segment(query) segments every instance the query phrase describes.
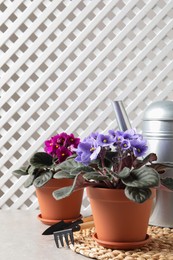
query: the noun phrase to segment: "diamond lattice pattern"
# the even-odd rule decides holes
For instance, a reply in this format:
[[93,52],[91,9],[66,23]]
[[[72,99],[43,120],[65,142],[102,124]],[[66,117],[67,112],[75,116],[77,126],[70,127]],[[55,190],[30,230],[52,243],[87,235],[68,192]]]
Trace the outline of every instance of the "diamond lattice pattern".
[[[109,129],[117,128],[114,112],[110,101],[117,99],[122,99],[133,127],[140,130],[144,109],[153,101],[166,99],[173,100],[173,4],[172,0],[90,0],[39,0],[35,1],[29,0],[3,0],[0,5],[1,15],[1,83],[1,116],[0,121],[1,129],[0,164],[1,168],[0,177],[0,208],[5,209],[13,208],[22,209],[36,209],[38,206],[33,187],[26,189],[22,186],[26,178],[18,179],[12,175],[12,171],[22,166],[31,156],[35,152],[43,149],[43,142],[51,136],[62,131],[72,132],[83,137],[96,130],[105,132]],[[85,194],[83,205],[83,210],[87,209],[88,202]]]

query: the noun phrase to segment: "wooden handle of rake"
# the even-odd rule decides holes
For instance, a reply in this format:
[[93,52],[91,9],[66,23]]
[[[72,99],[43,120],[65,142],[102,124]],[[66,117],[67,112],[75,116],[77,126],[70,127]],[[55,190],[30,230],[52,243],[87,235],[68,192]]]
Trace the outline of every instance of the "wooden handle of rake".
[[94,221],[89,221],[81,224],[79,224],[80,228],[80,230],[82,230],[94,227]]
[[83,223],[93,221],[93,216],[91,216],[93,215],[82,218]]

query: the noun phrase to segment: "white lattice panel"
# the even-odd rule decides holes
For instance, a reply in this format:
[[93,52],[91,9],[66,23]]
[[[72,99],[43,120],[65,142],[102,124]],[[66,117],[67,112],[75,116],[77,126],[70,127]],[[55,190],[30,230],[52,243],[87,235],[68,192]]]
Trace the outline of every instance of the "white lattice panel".
[[[173,0],[58,0],[3,0],[0,5],[1,15],[1,57],[0,61],[1,69],[1,116],[0,120],[1,130],[0,153],[0,208],[5,209],[13,208],[26,209],[34,209],[38,207],[37,200],[34,192],[34,188],[24,189],[23,184],[25,177],[18,179],[11,174],[13,170],[23,165],[31,156],[35,152],[43,149],[43,142],[52,135],[62,131],[72,132],[83,137],[96,130],[105,131],[117,127],[114,113],[112,109],[111,100],[122,99],[133,126],[140,129],[144,108],[155,100],[173,99]],[[83,210],[88,206],[86,195],[83,204]]]

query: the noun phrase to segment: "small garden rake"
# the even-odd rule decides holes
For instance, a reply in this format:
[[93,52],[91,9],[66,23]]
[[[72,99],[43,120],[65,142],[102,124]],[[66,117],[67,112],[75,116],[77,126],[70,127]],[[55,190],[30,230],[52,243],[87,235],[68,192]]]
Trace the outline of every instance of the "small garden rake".
[[69,244],[74,244],[74,239],[73,232],[74,232],[89,228],[94,227],[94,221],[91,221],[80,224],[77,224],[73,226],[70,228],[54,232],[54,237],[56,245],[59,249],[60,245],[63,247],[68,246],[69,248]]

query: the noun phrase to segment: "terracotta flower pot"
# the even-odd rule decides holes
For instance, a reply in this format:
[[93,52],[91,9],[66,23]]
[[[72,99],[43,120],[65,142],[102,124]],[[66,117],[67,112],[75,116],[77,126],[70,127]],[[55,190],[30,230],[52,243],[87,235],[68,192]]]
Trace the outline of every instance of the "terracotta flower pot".
[[52,179],[42,187],[36,189],[36,193],[38,200],[41,213],[38,217],[45,224],[49,224],[49,225],[57,222],[61,220],[71,221],[79,218],[83,195],[83,189],[76,191],[69,196],[69,197],[59,200],[57,200],[53,197],[52,192],[59,188],[72,185],[73,181],[74,180],[68,179]]
[[[96,230],[95,239],[104,243],[100,243],[106,247],[115,248],[133,248],[136,244],[144,244],[148,240],[147,233],[148,223],[153,203],[153,198],[155,195],[155,190],[152,190],[152,197],[143,203],[139,204],[131,201],[127,199],[124,193],[124,190],[118,189],[109,189],[103,188],[87,187],[87,194],[90,200],[91,207],[93,215]],[[122,245],[119,243],[122,242]]]

